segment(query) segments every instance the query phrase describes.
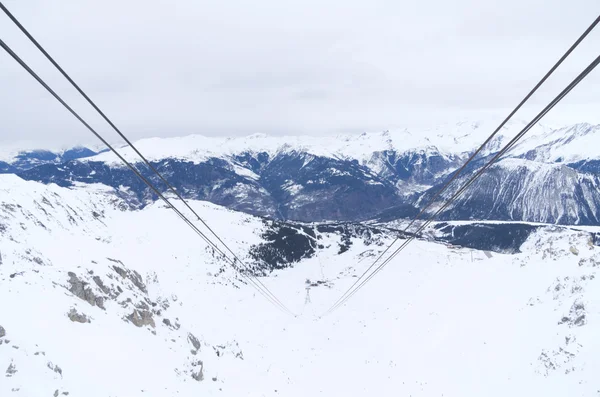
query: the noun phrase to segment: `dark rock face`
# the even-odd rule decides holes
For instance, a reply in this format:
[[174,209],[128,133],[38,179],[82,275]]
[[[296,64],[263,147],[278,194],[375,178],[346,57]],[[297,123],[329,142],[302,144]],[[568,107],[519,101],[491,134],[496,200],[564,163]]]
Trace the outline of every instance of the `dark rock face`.
[[0,338],[2,338],[6,336],[6,329],[5,331],[4,327],[0,326]]
[[70,285],[69,291],[79,298],[87,302],[91,305],[101,307],[99,308],[104,309],[104,298],[95,294],[93,290],[89,287],[89,283],[85,282],[78,278],[76,274],[72,272],[68,272],[69,277],[70,277],[68,281]]

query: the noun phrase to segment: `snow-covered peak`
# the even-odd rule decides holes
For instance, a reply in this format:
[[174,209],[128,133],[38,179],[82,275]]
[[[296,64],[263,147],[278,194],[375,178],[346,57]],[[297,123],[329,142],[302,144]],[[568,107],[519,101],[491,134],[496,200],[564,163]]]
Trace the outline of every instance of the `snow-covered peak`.
[[515,148],[512,155],[527,155],[528,158],[538,161],[549,162],[560,162],[569,163],[581,160],[598,159],[600,155],[598,148],[598,142],[600,142],[600,125],[594,125],[587,123],[580,123],[574,125],[557,129],[545,131],[544,133],[531,136],[527,138]]
[[[253,153],[263,152],[273,155],[281,152],[300,151],[319,156],[334,158],[347,158],[362,161],[369,160],[373,153],[388,150],[394,150],[401,153],[412,150],[433,147],[440,151],[448,153],[462,153],[474,150],[495,130],[499,121],[480,121],[440,125],[427,129],[410,129],[388,130],[381,132],[364,132],[360,134],[342,134],[334,136],[272,136],[265,134],[256,134],[240,137],[210,137],[199,135],[192,135],[174,138],[148,138],[136,142],[136,146],[150,160],[173,158],[195,162],[200,162],[212,157],[224,157],[248,152]],[[514,121],[508,123],[485,151],[490,152],[496,150],[510,138],[518,133],[526,122]],[[110,153],[103,153],[92,160],[117,163],[117,157]],[[123,147],[120,152],[129,160],[138,161],[131,148]],[[545,131],[546,127],[538,126],[533,131]]]

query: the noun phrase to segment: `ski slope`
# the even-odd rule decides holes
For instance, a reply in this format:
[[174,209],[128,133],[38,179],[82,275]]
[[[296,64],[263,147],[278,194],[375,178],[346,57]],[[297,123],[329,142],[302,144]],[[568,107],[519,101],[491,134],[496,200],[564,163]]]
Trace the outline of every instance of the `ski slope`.
[[[0,179],[0,324],[6,332],[0,345],[0,396],[145,396],[304,396],[308,395],[389,396],[504,396],[509,395],[596,396],[600,387],[600,341],[600,296],[597,271],[600,265],[600,248],[590,243],[589,233],[548,227],[531,236],[517,255],[493,254],[490,259],[484,253],[417,240],[345,305],[328,316],[321,316],[391,241],[391,236],[382,236],[368,244],[357,238],[346,252],[339,254],[339,237],[332,233],[319,233],[317,255],[261,279],[297,316],[289,316],[273,307],[208,248],[170,211],[159,203],[132,212],[106,188],[98,185],[66,189],[3,175]],[[251,245],[260,243],[266,226],[260,219],[203,202],[190,203],[244,260]]]

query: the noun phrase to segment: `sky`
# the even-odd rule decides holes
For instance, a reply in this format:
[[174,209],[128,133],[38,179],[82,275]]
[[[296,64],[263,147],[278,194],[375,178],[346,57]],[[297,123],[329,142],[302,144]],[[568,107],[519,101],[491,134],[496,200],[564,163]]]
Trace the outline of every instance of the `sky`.
[[[1,0],[21,22],[129,138],[188,135],[235,136],[262,133],[277,135],[358,133],[426,126],[457,120],[501,119],[513,108],[600,13],[598,0],[454,0],[407,1],[403,0],[103,0]],[[0,143],[21,142],[68,144],[95,142],[95,138],[4,52],[0,50]],[[0,11],[0,37],[111,142],[116,136],[8,19]],[[517,117],[530,119],[599,54],[600,30],[598,26]],[[598,68],[547,117],[549,122],[563,124],[585,121],[600,124],[600,72]]]

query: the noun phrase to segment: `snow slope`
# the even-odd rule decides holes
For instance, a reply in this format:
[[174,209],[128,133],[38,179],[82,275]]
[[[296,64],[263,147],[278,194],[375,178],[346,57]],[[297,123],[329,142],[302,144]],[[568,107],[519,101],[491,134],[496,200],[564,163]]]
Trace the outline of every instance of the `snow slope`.
[[[372,241],[354,238],[347,251],[340,254],[338,235],[322,232],[314,237],[320,246],[317,255],[261,279],[298,317],[292,317],[276,310],[215,256],[171,212],[158,203],[139,211],[127,211],[109,190],[100,186],[67,189],[20,180],[13,176],[0,176],[0,254],[0,324],[7,334],[0,339],[0,396],[47,396],[52,395],[87,396],[303,396],[310,395],[445,396],[568,395],[595,396],[600,388],[600,342],[600,297],[597,273],[600,262],[600,248],[590,244],[588,233],[555,228],[542,229],[527,241],[518,255],[486,254],[417,240],[346,305],[328,316],[318,318],[392,240],[384,235]],[[203,202],[191,203],[238,254],[249,260],[248,247],[261,242],[265,224],[259,219]]]
[[[562,164],[549,164],[515,158],[507,158],[494,164],[443,212],[443,218],[453,220],[475,219],[496,220],[524,220],[546,223],[596,225],[600,219],[600,179],[596,176],[577,172],[573,169]],[[453,185],[453,190],[467,181],[474,172],[470,172],[459,178]],[[444,196],[449,197],[455,192],[448,191]]]
[[529,159],[544,162],[551,162],[572,163],[583,160],[600,159],[600,152],[597,147],[600,140],[600,125],[592,125],[588,123],[581,123],[558,129],[546,131],[545,133],[532,136],[526,139],[520,144],[516,146],[512,154],[525,156]]

